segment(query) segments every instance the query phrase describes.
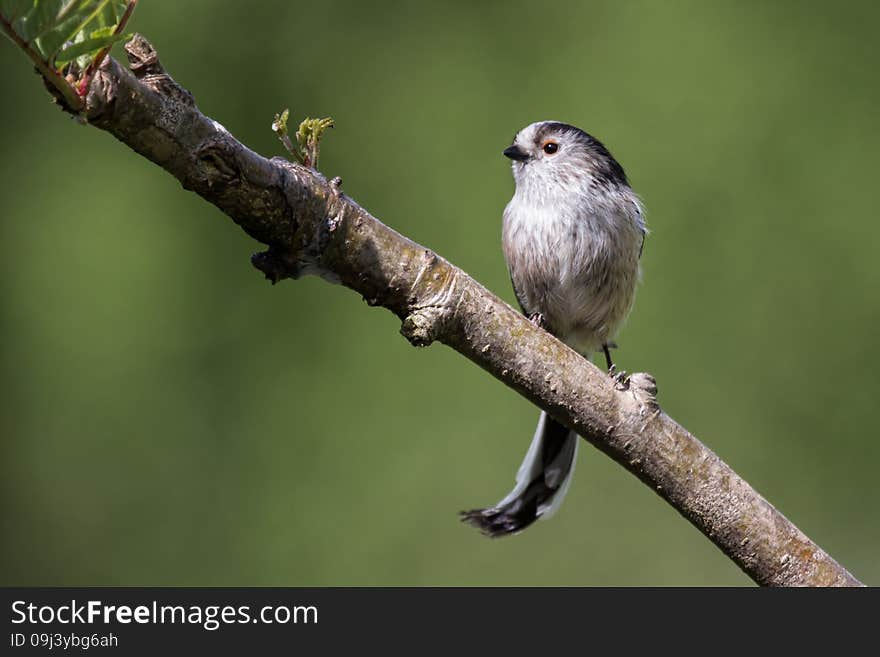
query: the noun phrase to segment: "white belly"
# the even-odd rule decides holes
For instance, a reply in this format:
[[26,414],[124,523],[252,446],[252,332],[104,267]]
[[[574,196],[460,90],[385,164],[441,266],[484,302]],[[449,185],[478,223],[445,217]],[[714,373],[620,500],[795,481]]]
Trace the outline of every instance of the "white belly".
[[577,215],[561,213],[544,205],[536,206],[521,201],[515,196],[505,211],[503,240],[505,255],[518,298],[528,314],[542,313],[549,330],[571,346],[585,353],[597,350],[612,338],[625,319],[632,305],[639,276],[639,257],[644,230],[635,204],[636,217],[622,209],[604,207]]

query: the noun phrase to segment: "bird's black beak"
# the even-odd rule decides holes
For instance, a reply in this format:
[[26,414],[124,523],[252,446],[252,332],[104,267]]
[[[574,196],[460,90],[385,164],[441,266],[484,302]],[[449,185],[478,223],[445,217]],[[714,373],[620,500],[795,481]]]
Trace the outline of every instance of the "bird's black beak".
[[513,160],[522,162],[529,159],[529,155],[522,150],[515,144],[510,146],[503,151],[503,155]]

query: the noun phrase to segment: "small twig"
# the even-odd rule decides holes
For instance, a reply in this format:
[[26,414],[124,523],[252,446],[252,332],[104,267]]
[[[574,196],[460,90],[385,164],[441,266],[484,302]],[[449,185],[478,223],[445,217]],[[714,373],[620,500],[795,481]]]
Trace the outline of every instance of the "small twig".
[[285,109],[281,114],[276,114],[271,127],[287,150],[295,159],[306,167],[317,170],[321,139],[326,129],[334,127],[334,122],[332,118],[328,117],[318,119],[306,118],[301,122],[295,136],[297,142],[295,146],[289,136],[287,124],[289,117],[289,110]]
[[276,134],[288,152],[298,161],[302,162],[301,155],[294,145],[288,134],[287,124],[289,116],[289,109],[285,108],[281,114],[276,114],[271,126],[272,129]]

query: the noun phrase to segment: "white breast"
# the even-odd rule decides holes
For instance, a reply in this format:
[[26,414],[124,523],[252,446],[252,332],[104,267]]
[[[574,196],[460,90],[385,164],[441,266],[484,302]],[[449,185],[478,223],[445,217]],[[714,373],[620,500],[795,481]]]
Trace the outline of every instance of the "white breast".
[[589,190],[588,194],[574,193],[569,189],[556,198],[525,193],[519,188],[504,212],[503,243],[505,255],[516,292],[526,312],[543,314],[550,330],[561,339],[582,352],[596,351],[613,338],[631,308],[639,275],[639,255],[645,230],[637,197],[629,189]]

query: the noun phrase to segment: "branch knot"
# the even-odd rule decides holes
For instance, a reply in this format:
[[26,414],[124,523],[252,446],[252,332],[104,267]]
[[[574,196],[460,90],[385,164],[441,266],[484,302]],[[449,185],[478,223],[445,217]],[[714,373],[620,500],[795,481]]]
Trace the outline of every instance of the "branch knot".
[[167,74],[159,59],[156,51],[152,44],[139,34],[135,34],[132,38],[124,47],[129,63],[130,68],[136,77],[148,87],[159,93],[160,95],[170,97],[190,107],[195,107],[195,101],[193,95]]
[[413,346],[424,347],[433,343],[440,333],[447,313],[442,308],[431,306],[413,310],[403,321],[400,332]]
[[401,332],[415,347],[427,346],[439,337],[445,326],[445,322],[452,314],[451,301],[455,299],[458,280],[458,271],[433,252],[427,249],[422,252],[422,265],[410,290],[410,311],[403,321]]

